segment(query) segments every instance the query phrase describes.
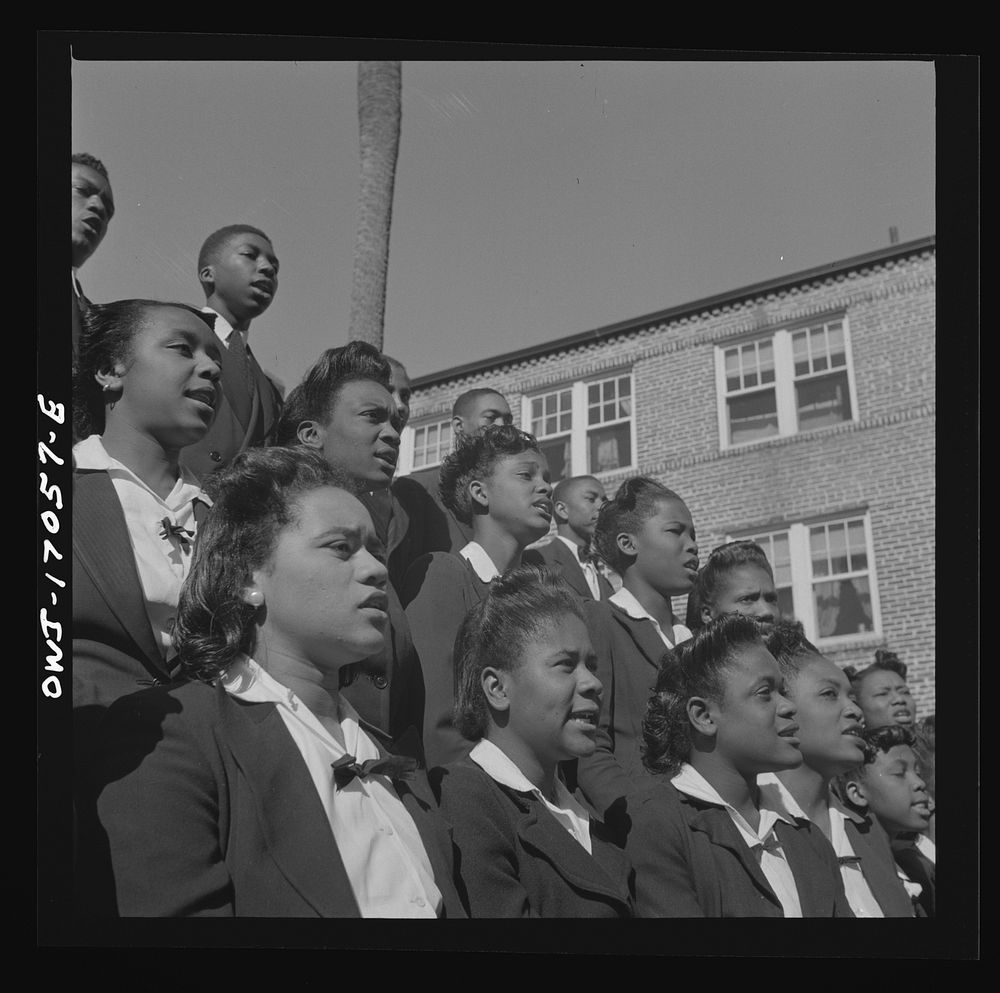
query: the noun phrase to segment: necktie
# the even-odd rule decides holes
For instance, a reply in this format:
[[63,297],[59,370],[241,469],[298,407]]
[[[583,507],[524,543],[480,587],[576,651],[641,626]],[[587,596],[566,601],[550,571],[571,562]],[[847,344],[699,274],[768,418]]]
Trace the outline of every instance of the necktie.
[[594,557],[589,545],[585,546],[577,546],[578,559],[581,564],[584,564],[592,562]]
[[[234,329],[229,336],[227,354],[233,373],[233,389],[227,391],[227,396],[236,415],[242,423],[246,424],[249,419],[252,407],[252,399],[255,387],[244,335],[242,331]],[[240,383],[242,388],[235,385]]]
[[190,544],[194,537],[194,532],[172,523],[168,517],[164,517],[160,522],[161,527],[160,536],[169,541],[171,537],[176,538],[182,547],[186,549]]
[[381,774],[398,779],[407,779],[417,768],[416,760],[408,757],[391,755],[383,758],[367,760],[358,764],[354,755],[346,754],[332,763],[334,781],[338,790],[349,784],[355,777],[362,778],[374,774]]

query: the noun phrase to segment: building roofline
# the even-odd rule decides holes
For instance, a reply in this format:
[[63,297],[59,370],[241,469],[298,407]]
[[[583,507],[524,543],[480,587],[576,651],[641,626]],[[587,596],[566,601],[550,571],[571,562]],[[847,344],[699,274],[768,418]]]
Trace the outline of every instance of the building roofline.
[[660,311],[511,351],[493,357],[464,364],[414,378],[411,382],[412,388],[417,389],[469,375],[486,369],[512,364],[579,345],[598,341],[645,327],[678,320],[706,310],[733,305],[766,293],[787,289],[822,278],[828,278],[858,267],[886,262],[936,247],[936,235],[931,235],[904,243],[890,246],[750,285]]

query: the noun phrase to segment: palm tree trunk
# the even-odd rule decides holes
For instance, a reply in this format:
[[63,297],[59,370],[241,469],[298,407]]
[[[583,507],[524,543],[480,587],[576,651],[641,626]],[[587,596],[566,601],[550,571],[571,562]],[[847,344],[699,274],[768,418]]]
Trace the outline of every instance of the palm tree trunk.
[[360,61],[358,68],[358,90],[360,137],[361,178],[351,300],[350,339],[369,342],[381,350],[383,345],[386,287],[393,191],[401,122],[401,63],[397,61]]

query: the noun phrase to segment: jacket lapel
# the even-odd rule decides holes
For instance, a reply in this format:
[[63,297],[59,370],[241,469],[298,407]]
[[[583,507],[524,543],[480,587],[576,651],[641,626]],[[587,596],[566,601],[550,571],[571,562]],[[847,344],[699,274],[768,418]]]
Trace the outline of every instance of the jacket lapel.
[[166,682],[170,680],[144,606],[141,585],[123,512],[111,478],[105,470],[76,470],[74,478],[72,543],[78,559],[104,600],[108,608],[141,651],[143,663],[155,679]]
[[860,858],[862,872],[885,916],[913,916],[912,902],[898,876],[887,837],[883,834],[881,840],[878,834],[882,829],[869,820],[847,811],[849,818],[845,823],[845,830],[855,854]]
[[593,596],[587,583],[585,575],[575,555],[557,538],[552,540],[556,543],[555,556],[562,566],[563,577],[572,588],[582,596],[592,600]]
[[693,816],[689,814],[689,820],[692,830],[704,833],[712,845],[728,850],[737,858],[757,889],[770,901],[780,909],[781,904],[768,882],[754,855],[740,836],[727,811],[721,808],[709,805],[704,806],[678,790],[683,805],[693,812]]
[[623,627],[638,649],[641,654],[654,669],[658,671],[661,658],[668,650],[665,644],[657,633],[651,621],[644,618],[639,619],[633,618],[615,605],[612,605],[612,616]]
[[623,878],[620,882],[612,878],[601,866],[544,808],[536,798],[501,785],[501,789],[515,800],[525,816],[518,821],[517,832],[525,846],[543,858],[568,882],[576,888],[598,894],[617,901],[625,906],[629,907],[629,894]]
[[287,880],[321,917],[361,917],[341,856],[311,777],[275,706],[269,703],[248,703],[232,700],[220,684],[216,690],[226,700],[220,700],[220,733],[228,745],[252,792],[258,815],[258,824],[271,856]]

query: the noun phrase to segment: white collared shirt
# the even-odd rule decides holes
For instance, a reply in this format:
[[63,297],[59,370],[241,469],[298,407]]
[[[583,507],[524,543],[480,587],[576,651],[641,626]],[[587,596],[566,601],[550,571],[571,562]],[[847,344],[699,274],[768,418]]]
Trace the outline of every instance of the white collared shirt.
[[[224,346],[228,349],[229,345],[229,339],[233,332],[234,328],[225,318],[211,307],[206,306],[201,308],[201,313],[211,314],[215,315],[214,331],[217,336]],[[244,340],[246,340],[246,332],[244,332]]]
[[495,781],[514,790],[533,794],[568,832],[592,855],[592,846],[589,825],[589,814],[572,795],[557,776],[555,783],[557,803],[550,802],[539,789],[530,782],[505,752],[492,742],[482,738],[472,749],[469,756],[476,763]]
[[[846,822],[850,817],[831,794],[828,799],[828,807],[831,834],[830,841],[839,862],[841,876],[849,904],[856,918],[883,918],[884,914],[865,877],[859,859],[854,851],[846,831]],[[763,773],[757,777],[758,786],[772,788],[778,791],[787,810],[796,817],[810,820],[787,787],[774,773]]]
[[465,559],[470,562],[476,574],[482,582],[488,583],[502,574],[483,547],[475,541],[471,541],[461,549],[458,554]]
[[585,562],[580,560],[579,555],[580,546],[564,536],[556,534],[556,539],[561,541],[569,548],[584,574],[588,586],[594,599],[601,600],[597,569],[593,562],[589,560]]
[[358,763],[381,756],[378,745],[360,727],[358,714],[344,698],[339,698],[337,719],[333,731],[339,731],[344,743],[290,690],[277,681],[253,660],[244,656],[231,666],[220,682],[228,693],[245,701],[273,702],[308,768],[329,823],[362,917],[369,918],[436,918],[442,901],[427,853],[414,822],[386,776],[379,774],[357,777],[338,789],[335,784],[331,764],[345,754],[352,754]]
[[[172,491],[165,499],[161,498],[126,466],[108,454],[99,435],[94,434],[76,444],[72,450],[76,469],[107,470],[123,511],[141,584],[146,613],[164,659],[172,656],[171,639],[181,586],[190,569],[193,539],[197,526],[194,514],[194,502],[196,498],[210,507],[211,501],[203,491],[196,476],[182,465],[180,476]],[[177,536],[164,537],[163,518],[191,533],[191,540],[183,541]]]
[[673,787],[694,798],[722,807],[726,810],[743,840],[757,859],[763,873],[779,901],[786,918],[802,918],[801,907],[793,874],[775,830],[778,820],[794,825],[793,816],[785,806],[779,792],[767,786],[758,786],[760,819],[758,829],[754,830],[740,812],[722,798],[711,784],[690,764],[684,762],[679,773],[671,779]]
[[657,633],[668,649],[672,649],[677,645],[692,638],[692,632],[683,624],[674,624],[669,636],[662,628],[658,621],[648,613],[631,592],[624,586],[609,598],[610,602],[615,604],[622,609],[631,617],[635,619],[647,619],[651,621]]
[[929,836],[922,834],[918,834],[915,841],[916,848],[933,864],[936,864],[936,846]]

